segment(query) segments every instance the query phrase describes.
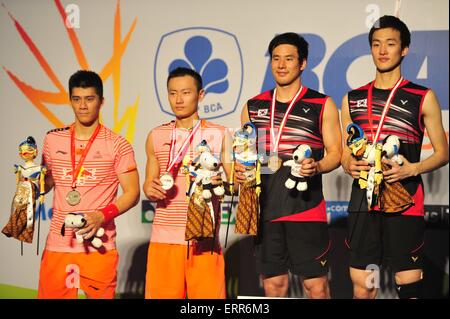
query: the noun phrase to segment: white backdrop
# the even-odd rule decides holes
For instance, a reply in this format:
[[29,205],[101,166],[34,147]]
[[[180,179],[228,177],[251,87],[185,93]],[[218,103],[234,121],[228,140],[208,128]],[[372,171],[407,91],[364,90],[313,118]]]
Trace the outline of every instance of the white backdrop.
[[[344,91],[369,82],[375,76],[367,39],[368,26],[380,15],[394,14],[399,2],[399,14],[413,33],[411,53],[404,62],[404,71],[409,79],[435,89],[441,102],[445,129],[448,133],[448,0],[415,0],[393,1],[389,0],[301,1],[230,0],[221,2],[202,0],[185,1],[181,0],[161,1],[125,0],[104,0],[95,1],[3,0],[4,7],[0,8],[0,62],[4,69],[0,71],[1,134],[3,155],[0,160],[2,179],[0,184],[1,228],[8,219],[15,180],[12,165],[20,162],[17,152],[18,144],[29,135],[35,136],[40,149],[46,130],[69,123],[74,119],[65,94],[69,76],[80,68],[88,67],[103,74],[106,102],[102,114],[103,123],[127,138],[134,146],[142,185],[145,172],[145,139],[150,129],[171,119],[164,85],[169,66],[174,60],[196,67],[203,74],[208,90],[206,99],[200,106],[201,115],[226,126],[238,128],[241,106],[250,98],[272,85],[268,66],[267,45],[275,34],[290,31],[305,34],[310,43],[309,69],[304,75],[306,85],[330,94],[339,106]],[[152,212],[144,201],[118,220],[118,248],[121,256],[119,268],[119,292],[142,293],[146,250],[151,231]],[[40,256],[36,256],[36,245],[26,245],[24,256],[20,256],[19,243],[2,235],[0,239],[0,296],[8,296],[6,285],[37,289]],[[330,221],[345,213],[346,203],[349,199],[350,179],[339,169],[323,178]],[[448,166],[424,177],[427,205],[436,205],[438,219],[447,223],[446,231],[448,237]],[[52,202],[52,195],[46,198],[46,215],[41,224],[41,248],[49,227],[48,213]],[[238,294],[238,283],[230,279],[228,289],[230,296]],[[231,226],[228,248],[243,238],[234,234]],[[423,157],[430,154],[429,140],[425,139]],[[195,52],[196,43],[212,49]],[[226,227],[223,223],[220,237],[223,243]],[[223,206],[223,219],[227,217],[227,205]],[[448,282],[448,251],[446,257],[446,270]],[[294,296],[301,292],[291,291]]]

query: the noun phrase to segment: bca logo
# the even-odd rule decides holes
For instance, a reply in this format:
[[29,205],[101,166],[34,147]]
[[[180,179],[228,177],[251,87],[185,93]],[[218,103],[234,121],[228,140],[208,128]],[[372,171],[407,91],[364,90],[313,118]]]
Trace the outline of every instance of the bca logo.
[[243,64],[241,50],[237,39],[233,34],[217,29],[202,27],[194,27],[177,30],[163,35],[158,46],[155,59],[154,76],[155,89],[159,105],[163,112],[173,115],[167,96],[167,88],[166,83],[169,72],[178,67],[186,67],[196,70],[202,77],[205,97],[199,105],[199,114],[201,118],[212,119],[224,116],[235,111],[237,107],[241,93],[243,78]]

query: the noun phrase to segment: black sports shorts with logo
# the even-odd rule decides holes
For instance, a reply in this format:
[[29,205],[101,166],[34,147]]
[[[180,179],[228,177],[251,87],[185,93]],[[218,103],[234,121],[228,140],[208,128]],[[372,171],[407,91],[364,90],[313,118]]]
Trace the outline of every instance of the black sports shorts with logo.
[[346,242],[347,246],[350,250],[350,266],[357,269],[365,270],[370,265],[381,265],[390,266],[393,272],[396,272],[415,269],[422,269],[425,221],[423,216],[407,216],[398,214],[375,212],[350,212],[348,219],[348,230]]
[[299,275],[304,279],[315,278],[327,275],[329,267],[328,256],[331,244],[329,237],[327,223],[319,222],[268,221],[261,223],[256,245],[256,265],[258,273],[268,276],[273,276],[285,274],[289,271],[294,274]]

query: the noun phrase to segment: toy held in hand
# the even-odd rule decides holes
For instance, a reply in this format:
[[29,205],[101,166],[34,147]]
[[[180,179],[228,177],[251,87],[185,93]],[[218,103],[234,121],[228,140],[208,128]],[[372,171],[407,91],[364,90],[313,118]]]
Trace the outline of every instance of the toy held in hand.
[[[84,218],[84,214],[76,213],[68,213],[65,217],[64,223],[61,229],[61,235],[64,236],[65,232],[65,228],[75,228],[79,229],[85,227],[86,223],[86,219]],[[94,237],[90,238],[89,240],[94,247],[98,249],[102,247],[103,245],[101,238],[105,233],[104,229],[101,226],[97,231]],[[83,243],[84,237],[75,232],[76,239],[78,243]]]
[[256,165],[258,160],[257,147],[256,143],[257,139],[257,131],[255,126],[252,122],[247,122],[235,133],[232,146],[233,150],[234,160],[238,163],[242,164],[247,170],[243,173],[247,181],[253,181],[256,177]]
[[288,178],[285,183],[285,186],[289,189],[295,188],[299,191],[307,191],[308,187],[306,180],[300,173],[302,165],[303,160],[311,157],[312,151],[309,145],[303,144],[297,146],[292,155],[292,159],[287,161],[283,163],[283,166],[287,166],[292,167]]
[[31,243],[33,239],[34,229],[34,218],[36,210],[36,199],[39,195],[39,203],[42,204],[44,197],[44,192],[46,168],[40,165],[35,165],[34,160],[38,153],[36,142],[31,135],[27,139],[19,144],[19,156],[26,162],[22,165],[15,165],[16,183],[16,191],[12,202],[10,219],[2,231],[8,237],[12,237],[24,242]]
[[213,185],[211,179],[215,176],[222,174],[222,168],[218,159],[212,155],[210,148],[204,139],[196,148],[196,157],[189,167],[189,175],[194,178],[194,189],[189,199],[185,235],[185,240],[201,240],[207,238],[211,238],[215,237],[216,223],[216,213],[212,204],[212,193],[220,197],[224,196],[225,190],[222,184]]
[[[368,161],[369,165],[374,166],[370,171],[361,171],[358,182],[361,189],[365,189],[369,186],[372,190],[378,185],[381,184],[383,177],[381,165],[381,157],[382,143],[377,143],[377,145],[369,144],[361,127],[356,124],[352,123],[347,126],[347,132],[349,135],[347,139],[347,145],[350,149],[354,157],[358,160],[363,160]],[[375,183],[376,185],[368,185],[370,179],[370,183]]]
[[[261,178],[260,173],[261,161],[257,153],[257,130],[255,125],[251,122],[247,122],[239,130],[235,132],[233,140],[233,157],[231,173],[229,184],[230,186],[230,193],[233,194],[234,188],[234,178],[235,162],[244,166],[245,170],[242,174],[245,176],[245,182],[240,185],[239,190],[239,196],[236,214],[235,232],[241,234],[256,235],[258,230],[259,208],[259,196],[261,192]],[[229,218],[231,216],[231,204]]]
[[390,135],[385,138],[382,149],[382,154],[384,158],[389,159],[395,162],[400,165],[404,164],[403,163],[402,155],[399,154],[400,144],[400,140],[398,136],[394,135]]
[[193,176],[195,176],[195,182],[197,185],[201,185],[203,189],[202,193],[202,197],[206,200],[210,199],[212,195],[211,189],[216,196],[223,196],[225,192],[223,185],[213,185],[210,178],[221,174],[221,166],[218,159],[209,151],[205,149],[200,155],[197,160],[195,165],[190,167],[190,171]]

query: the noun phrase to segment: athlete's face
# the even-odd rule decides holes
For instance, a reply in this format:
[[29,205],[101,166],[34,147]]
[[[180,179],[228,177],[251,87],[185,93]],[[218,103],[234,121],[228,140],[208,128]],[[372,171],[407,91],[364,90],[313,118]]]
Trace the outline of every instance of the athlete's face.
[[272,57],[271,61],[272,73],[276,83],[280,86],[287,86],[293,83],[300,77],[301,71],[303,71],[306,65],[306,60],[299,61],[299,57],[297,49],[294,45],[286,44],[281,44],[274,48],[272,52]]
[[89,126],[99,119],[100,110],[104,100],[99,97],[94,87],[83,88],[79,87],[72,88],[71,99],[71,105],[75,115],[77,121],[85,126]]
[[391,71],[400,66],[401,61],[402,57],[406,56],[408,52],[408,48],[406,47],[402,49],[401,44],[400,32],[392,28],[384,28],[376,31],[373,34],[371,46],[371,51],[373,60],[378,71],[382,73]]
[[186,76],[176,77],[169,80],[168,85],[168,97],[172,110],[177,118],[180,119],[188,118],[197,113],[198,107],[198,103],[202,101],[204,97],[204,89],[198,91],[195,79],[187,74]]

